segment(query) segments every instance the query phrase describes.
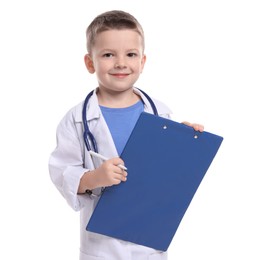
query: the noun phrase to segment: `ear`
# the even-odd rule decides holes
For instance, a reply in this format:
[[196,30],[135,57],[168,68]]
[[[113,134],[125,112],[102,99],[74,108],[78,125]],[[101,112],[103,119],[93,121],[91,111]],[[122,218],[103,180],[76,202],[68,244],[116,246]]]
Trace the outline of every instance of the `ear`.
[[143,55],[141,62],[141,73],[142,73],[146,60],[146,55]]
[[84,61],[87,69],[89,72],[89,73],[93,74],[95,71],[93,61],[90,55],[88,54],[87,53],[84,57]]

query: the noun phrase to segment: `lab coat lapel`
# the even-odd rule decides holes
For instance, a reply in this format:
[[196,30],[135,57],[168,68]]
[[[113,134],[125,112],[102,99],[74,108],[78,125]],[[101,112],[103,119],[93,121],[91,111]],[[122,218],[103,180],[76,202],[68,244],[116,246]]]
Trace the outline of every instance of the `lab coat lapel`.
[[103,116],[99,106],[97,97],[96,92],[96,90],[95,90],[88,104],[87,113],[87,118],[89,126],[91,132],[94,136],[96,140],[98,148],[98,152],[108,158],[111,158],[119,156],[118,155],[115,145],[108,127]]

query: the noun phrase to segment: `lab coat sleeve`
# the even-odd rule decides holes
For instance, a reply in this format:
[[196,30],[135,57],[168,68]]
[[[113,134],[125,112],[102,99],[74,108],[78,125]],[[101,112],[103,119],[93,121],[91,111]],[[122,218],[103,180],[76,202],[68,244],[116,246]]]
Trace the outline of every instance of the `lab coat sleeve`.
[[89,170],[83,167],[83,154],[81,145],[79,140],[75,122],[70,111],[61,122],[58,126],[57,131],[57,145],[55,149],[52,153],[49,160],[49,169],[51,180],[70,206],[76,211],[77,211],[84,207],[90,198],[89,196],[82,194],[77,194],[78,189],[80,181],[80,179],[84,173]]

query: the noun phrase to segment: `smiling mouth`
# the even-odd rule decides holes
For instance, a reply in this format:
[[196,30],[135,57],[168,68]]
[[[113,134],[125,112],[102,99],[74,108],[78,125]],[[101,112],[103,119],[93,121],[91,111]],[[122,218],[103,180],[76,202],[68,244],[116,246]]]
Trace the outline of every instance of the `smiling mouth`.
[[113,76],[119,78],[123,78],[129,76],[129,74],[127,73],[113,73],[115,74],[110,74]]

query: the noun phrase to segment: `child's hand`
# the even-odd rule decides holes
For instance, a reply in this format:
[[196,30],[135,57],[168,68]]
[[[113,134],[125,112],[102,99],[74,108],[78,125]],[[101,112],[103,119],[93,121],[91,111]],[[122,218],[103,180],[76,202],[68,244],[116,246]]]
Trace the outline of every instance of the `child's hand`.
[[200,124],[194,123],[190,123],[186,121],[182,122],[182,123],[188,126],[193,127],[195,131],[198,131],[203,132],[204,128],[204,126]]
[[127,172],[126,171],[121,169],[118,165],[120,164],[124,165],[124,164],[123,160],[117,157],[118,158],[113,158],[108,160],[104,162],[101,166],[94,170],[95,178],[95,180],[98,186],[105,187],[119,184],[122,181],[126,181]]

